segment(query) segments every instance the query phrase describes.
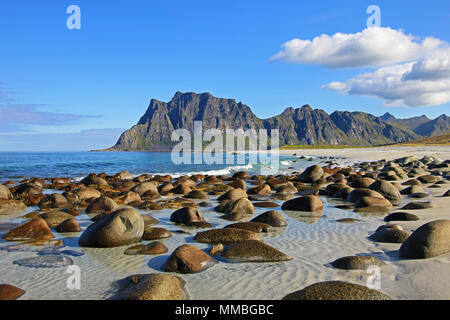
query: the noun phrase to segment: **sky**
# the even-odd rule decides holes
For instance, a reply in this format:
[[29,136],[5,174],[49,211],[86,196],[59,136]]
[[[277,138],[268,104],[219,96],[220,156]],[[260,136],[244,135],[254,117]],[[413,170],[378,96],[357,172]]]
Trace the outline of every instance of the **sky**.
[[[0,151],[27,151],[88,150],[108,147],[115,144],[122,131],[136,124],[152,98],[168,102],[176,92],[209,92],[215,96],[235,99],[248,105],[259,118],[267,118],[278,114],[288,107],[300,107],[307,104],[331,113],[336,110],[362,111],[378,115],[388,112],[399,118],[423,115],[434,118],[450,110],[450,4],[448,0],[368,1],[358,0],[334,1],[241,1],[229,0],[225,1],[87,0],[42,0],[38,1],[4,0],[0,2]],[[66,22],[73,15],[66,10],[71,4],[80,7],[80,29],[69,29]],[[380,10],[380,25],[367,27],[367,7],[376,4]]]

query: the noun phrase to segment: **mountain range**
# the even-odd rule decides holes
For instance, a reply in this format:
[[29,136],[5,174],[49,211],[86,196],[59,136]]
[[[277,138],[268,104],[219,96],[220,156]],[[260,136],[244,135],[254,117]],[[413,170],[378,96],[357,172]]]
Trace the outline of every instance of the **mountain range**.
[[343,145],[366,146],[381,145],[405,142],[428,136],[432,136],[450,132],[450,118],[444,115],[432,120],[425,116],[406,119],[397,119],[389,113],[379,117],[363,112],[356,112],[336,111],[330,114],[321,109],[314,109],[307,105],[297,109],[288,108],[279,115],[268,119],[260,119],[252,111],[250,107],[233,99],[217,98],[208,93],[197,94],[192,92],[186,93],[177,92],[169,102],[162,102],[155,99],[151,100],[148,108],[137,124],[122,134],[115,145],[107,150],[120,151],[169,151],[177,142],[171,142],[171,135],[173,130],[182,128],[193,132],[194,121],[203,121],[203,130],[214,128],[221,130],[230,129],[267,129],[270,135],[270,129],[279,129],[280,145]]

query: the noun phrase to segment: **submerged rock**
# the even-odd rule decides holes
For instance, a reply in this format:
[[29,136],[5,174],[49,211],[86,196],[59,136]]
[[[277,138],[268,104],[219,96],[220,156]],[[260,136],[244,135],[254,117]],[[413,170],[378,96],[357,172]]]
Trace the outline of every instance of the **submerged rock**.
[[430,202],[410,202],[400,209],[405,210],[420,210],[425,209],[432,208],[435,206]]
[[180,278],[172,275],[162,274],[141,274],[139,275],[133,275],[125,278],[118,282],[119,286],[118,292],[110,299],[114,300],[188,300],[188,295],[185,289],[185,282]]
[[267,224],[263,223],[255,222],[242,222],[240,223],[236,223],[229,225],[228,225],[223,228],[232,228],[246,230],[252,231],[258,233],[267,232],[271,231],[271,226]]
[[419,217],[413,214],[405,212],[395,212],[391,214],[384,218],[384,221],[388,222],[393,221],[415,221],[419,220]]
[[349,256],[340,258],[330,263],[332,266],[339,269],[350,270],[366,270],[370,266],[374,265],[379,266],[384,266],[386,263],[374,257],[366,256]]
[[74,264],[73,260],[69,257],[62,255],[58,255],[50,254],[46,255],[28,258],[16,260],[16,261],[12,262],[20,266],[35,268],[57,268],[69,266]]
[[215,229],[203,231],[196,234],[194,238],[195,241],[203,243],[211,243],[215,244],[220,243],[226,244],[230,243],[234,243],[246,240],[263,240],[260,234],[251,231],[238,229],[229,228],[227,229]]
[[292,258],[271,246],[261,241],[255,240],[246,240],[231,245],[225,248],[225,250],[221,253],[222,257],[232,261],[247,262],[272,262],[285,261],[292,260]]
[[327,281],[325,282],[317,283],[300,290],[287,295],[281,300],[390,300],[391,298],[379,291],[361,285],[340,281]]
[[141,244],[133,246],[127,249],[124,253],[124,254],[129,255],[155,255],[167,253],[168,249],[163,243],[159,241],[156,241],[145,245]]

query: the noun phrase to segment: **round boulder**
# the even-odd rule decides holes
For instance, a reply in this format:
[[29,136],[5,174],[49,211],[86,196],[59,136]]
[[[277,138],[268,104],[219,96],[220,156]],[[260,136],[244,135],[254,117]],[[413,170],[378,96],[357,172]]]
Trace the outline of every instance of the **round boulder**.
[[300,197],[284,202],[281,208],[284,210],[296,211],[319,212],[323,210],[323,202],[317,196],[313,195],[308,195],[306,196]]
[[258,222],[267,224],[273,227],[283,227],[287,226],[287,223],[285,218],[281,212],[273,210],[264,213],[258,216],[251,220],[251,222]]
[[184,274],[195,273],[201,272],[216,264],[217,264],[217,260],[213,258],[201,250],[194,246],[186,244],[179,247],[172,253],[166,263],[165,268],[165,272],[176,272]]
[[79,239],[79,245],[82,247],[97,247],[101,248],[116,247],[130,244],[141,240],[144,232],[144,222],[142,216],[135,209],[120,209],[105,216],[88,227],[81,235]]
[[409,238],[404,242],[399,251],[399,257],[407,259],[425,259],[437,256],[450,252],[450,220],[436,220],[423,225],[413,232]]

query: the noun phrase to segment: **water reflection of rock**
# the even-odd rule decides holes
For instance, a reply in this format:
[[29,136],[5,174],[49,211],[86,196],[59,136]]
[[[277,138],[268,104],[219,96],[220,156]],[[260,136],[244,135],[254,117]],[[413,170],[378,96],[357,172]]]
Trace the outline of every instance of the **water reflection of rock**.
[[306,224],[314,224],[318,222],[321,217],[316,215],[319,213],[315,212],[311,212],[297,211],[283,210],[284,213],[289,217],[298,221],[302,222]]
[[129,246],[122,246],[124,247],[108,248],[80,248],[82,252],[83,252],[88,256],[99,263],[104,269],[117,275],[121,276],[125,274],[127,275],[135,272],[139,272],[143,266],[147,263],[148,257],[140,255],[135,256],[125,255],[124,252]]

